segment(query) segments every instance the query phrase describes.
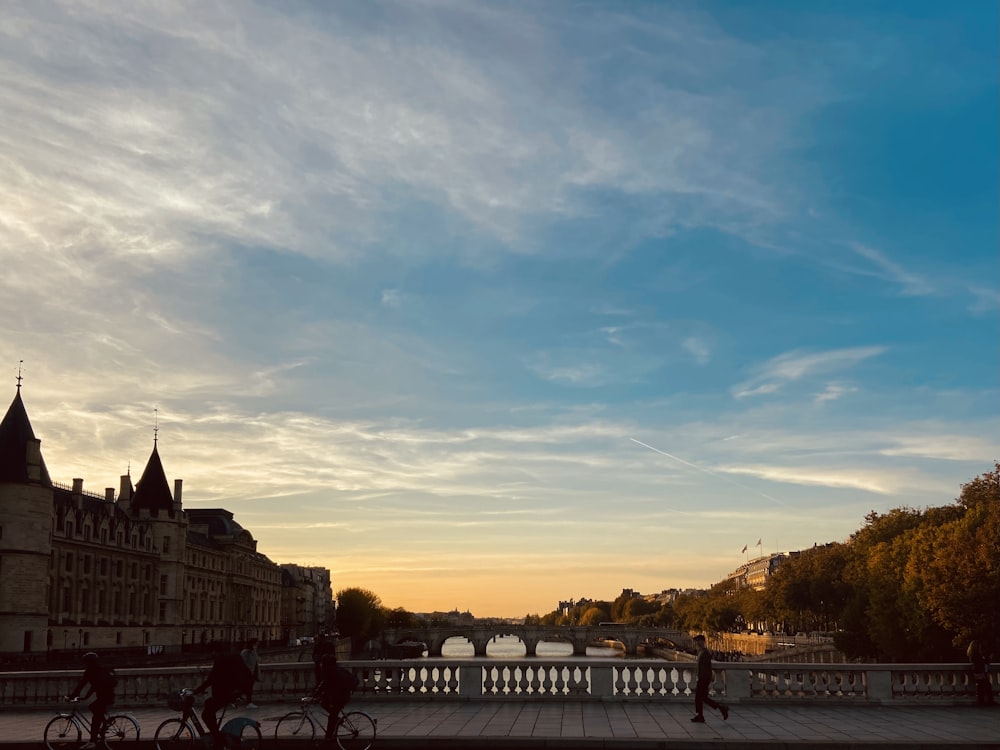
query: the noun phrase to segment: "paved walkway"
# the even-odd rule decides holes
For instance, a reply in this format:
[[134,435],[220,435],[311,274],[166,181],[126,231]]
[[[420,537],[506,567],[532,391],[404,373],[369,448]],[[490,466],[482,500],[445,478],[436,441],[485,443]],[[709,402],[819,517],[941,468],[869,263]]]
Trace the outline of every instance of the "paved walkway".
[[[718,712],[706,711],[706,724],[691,724],[692,707],[680,702],[462,702],[440,701],[381,702],[354,700],[349,707],[369,713],[378,720],[378,750],[403,750],[479,748],[528,750],[585,748],[705,750],[709,748],[795,749],[818,748],[825,750],[897,747],[909,750],[935,750],[948,747],[1000,748],[1000,708],[916,706],[903,707],[797,706],[746,705],[733,707],[729,720],[724,722]],[[18,750],[41,747],[42,731],[54,711],[0,711],[0,750]],[[241,709],[226,716],[247,715],[259,719],[266,741],[263,750],[282,747],[273,740],[275,722],[292,704],[269,704],[254,710]],[[140,722],[143,739],[151,739],[159,722],[175,713],[166,708],[138,709],[131,712]],[[152,743],[142,742],[139,747],[150,748]]]

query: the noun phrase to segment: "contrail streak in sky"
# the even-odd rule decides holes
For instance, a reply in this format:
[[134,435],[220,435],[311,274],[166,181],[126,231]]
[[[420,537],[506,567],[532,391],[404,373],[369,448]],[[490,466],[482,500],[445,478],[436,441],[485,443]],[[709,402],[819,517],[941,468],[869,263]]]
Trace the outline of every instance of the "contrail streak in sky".
[[704,468],[671,454],[647,444],[634,438],[630,438],[631,441],[698,471],[723,480],[728,482],[745,490],[759,495],[783,507],[789,507],[787,504],[767,494],[746,486],[736,481],[725,475]]

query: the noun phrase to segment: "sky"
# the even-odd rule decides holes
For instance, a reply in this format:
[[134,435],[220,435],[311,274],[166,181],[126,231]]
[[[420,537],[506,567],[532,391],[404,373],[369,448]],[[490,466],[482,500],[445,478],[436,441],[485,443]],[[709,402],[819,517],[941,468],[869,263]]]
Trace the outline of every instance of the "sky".
[[306,2],[130,2],[26,0],[5,3],[0,22],[0,368],[11,401],[20,367],[21,394],[53,480],[102,493],[128,471],[137,481],[156,440],[168,481],[184,479],[184,506],[228,508],[273,561],[329,567],[335,589],[366,587],[388,607],[514,617],[551,612],[563,600],[709,586],[757,555],[846,540],[872,511],[947,505],[1000,457],[1000,264],[998,260],[998,5],[994,2],[540,2],[449,0]]

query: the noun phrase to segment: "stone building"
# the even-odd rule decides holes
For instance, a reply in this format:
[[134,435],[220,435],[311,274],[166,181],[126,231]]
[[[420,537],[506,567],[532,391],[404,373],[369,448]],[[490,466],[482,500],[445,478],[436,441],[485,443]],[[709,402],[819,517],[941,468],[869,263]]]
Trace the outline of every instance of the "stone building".
[[726,578],[735,589],[749,588],[758,591],[765,589],[772,575],[783,562],[798,555],[798,551],[786,553],[782,552],[769,554],[758,557],[743,564],[729,574]]
[[333,629],[334,620],[333,597],[329,570],[321,567],[304,566],[293,564],[282,564],[282,639],[288,641],[305,636],[314,637],[320,632]]
[[141,477],[134,487],[129,473],[121,477],[117,498],[113,487],[99,494],[84,491],[82,478],[67,485],[52,482],[23,403],[19,381],[16,394],[0,425],[0,653],[37,653],[91,649],[144,648],[152,652],[215,642],[236,643],[253,636],[264,642],[282,639],[282,569],[257,550],[257,541],[224,509],[183,509],[181,480],[175,480],[172,492],[158,454],[157,439]]

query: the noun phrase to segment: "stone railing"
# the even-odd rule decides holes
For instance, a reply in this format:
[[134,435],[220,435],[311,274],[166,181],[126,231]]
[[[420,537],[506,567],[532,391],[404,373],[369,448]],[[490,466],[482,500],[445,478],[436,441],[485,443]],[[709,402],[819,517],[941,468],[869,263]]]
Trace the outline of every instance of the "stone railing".
[[[698,669],[694,663],[620,659],[522,659],[461,659],[348,661],[340,662],[359,678],[358,699],[394,701],[454,700],[609,701],[652,700],[691,700]],[[967,664],[856,665],[774,664],[770,663],[716,663],[713,692],[731,703],[834,704],[964,704],[974,702],[976,690]],[[196,687],[206,678],[208,666],[117,670],[116,706],[125,708],[166,704],[166,695],[183,687]],[[46,672],[0,672],[0,708],[52,707],[76,685],[80,672],[50,671]],[[256,702],[292,701],[311,693],[316,680],[312,663],[278,663],[261,665],[261,678],[253,690]],[[994,690],[998,687],[997,674],[992,675]]]

